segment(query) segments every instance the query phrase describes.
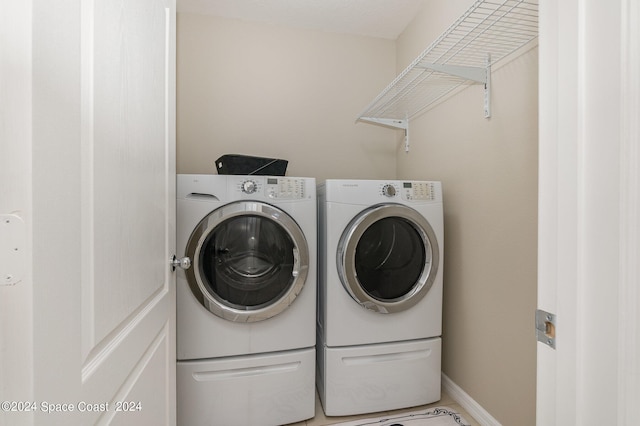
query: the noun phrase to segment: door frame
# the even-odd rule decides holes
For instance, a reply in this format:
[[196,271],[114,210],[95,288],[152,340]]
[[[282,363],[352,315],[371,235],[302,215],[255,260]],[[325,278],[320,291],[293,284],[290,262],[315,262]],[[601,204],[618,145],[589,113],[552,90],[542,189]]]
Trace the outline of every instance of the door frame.
[[640,72],[640,7],[632,0],[605,2],[578,0],[563,2],[540,0],[540,103],[538,308],[556,314],[556,350],[538,342],[537,424],[545,426],[559,424],[609,424],[632,425],[640,415],[640,361],[640,292],[637,288],[640,270],[637,260],[640,255],[640,153],[638,149],[640,112],[640,95],[637,77]]
[[[32,274],[28,264],[33,252],[31,233],[32,225],[32,150],[30,142],[32,135],[32,118],[33,108],[31,100],[33,89],[32,68],[32,0],[15,1],[9,0],[0,0],[0,27],[4,29],[0,34],[0,97],[3,101],[0,105],[0,149],[3,154],[0,158],[0,213],[19,217],[24,226],[23,243],[20,248],[24,261],[24,271],[13,285],[0,287],[0,341],[2,345],[2,355],[0,359],[0,401],[31,401],[34,395],[34,377],[33,368],[34,358]],[[0,409],[0,425],[10,424],[14,419],[6,412]],[[20,418],[21,424],[33,423],[33,413],[28,413]]]

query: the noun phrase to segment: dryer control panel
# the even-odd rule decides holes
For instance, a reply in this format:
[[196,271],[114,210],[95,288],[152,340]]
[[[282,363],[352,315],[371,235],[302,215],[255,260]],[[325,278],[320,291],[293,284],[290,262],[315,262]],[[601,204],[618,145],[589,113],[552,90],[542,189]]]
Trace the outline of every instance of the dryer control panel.
[[398,180],[370,180],[348,179],[328,179],[318,187],[318,193],[323,197],[322,201],[358,205],[371,205],[379,203],[412,203],[410,205],[442,203],[442,189],[440,181]]
[[410,201],[414,200],[417,201],[430,201],[435,200],[434,182],[424,182],[403,182],[402,185],[403,185],[402,192],[403,199]]
[[403,200],[412,201],[432,201],[436,199],[436,193],[434,187],[434,182],[424,181],[414,181],[406,182],[395,182],[381,183],[379,189],[379,193],[386,198],[393,198],[399,195]]

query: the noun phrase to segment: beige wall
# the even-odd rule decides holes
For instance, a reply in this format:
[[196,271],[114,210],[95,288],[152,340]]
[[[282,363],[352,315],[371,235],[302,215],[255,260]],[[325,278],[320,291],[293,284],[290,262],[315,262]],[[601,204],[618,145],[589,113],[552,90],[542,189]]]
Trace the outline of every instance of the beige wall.
[[[492,118],[483,118],[483,92],[480,85],[469,87],[410,122],[411,150],[407,155],[401,147],[397,152],[398,178],[442,180],[443,184],[445,219],[443,372],[504,425],[535,425],[536,347],[534,329],[534,314],[536,307],[537,237],[537,47],[501,66],[494,66],[492,76]],[[399,72],[472,3],[467,0],[427,2],[427,7],[397,41]]]
[[395,77],[395,43],[390,40],[294,29],[200,15],[178,14],[178,20],[177,173],[215,173],[214,162],[221,154],[236,153],[289,159],[288,176],[313,176],[320,180],[331,178],[395,178],[395,132],[389,129],[355,122],[356,117],[372,98]]
[[240,153],[289,159],[288,175],[324,178],[402,178],[442,180],[445,198],[445,236],[444,372],[504,425],[535,425],[535,368],[534,313],[536,304],[537,178],[537,48],[493,71],[493,117],[487,120],[483,118],[481,87],[474,85],[410,122],[411,151],[405,155],[399,131],[353,121],[357,115],[390,81],[473,2],[469,0],[432,0],[397,42],[387,40],[309,31],[195,15],[178,14],[178,173],[215,173],[212,162],[223,153]]

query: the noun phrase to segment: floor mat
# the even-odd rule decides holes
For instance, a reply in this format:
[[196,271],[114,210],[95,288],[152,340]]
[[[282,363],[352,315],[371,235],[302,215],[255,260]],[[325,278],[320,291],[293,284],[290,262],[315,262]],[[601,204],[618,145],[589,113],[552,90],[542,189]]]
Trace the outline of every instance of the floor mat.
[[469,423],[459,414],[453,410],[447,407],[437,407],[392,415],[385,415],[373,418],[363,419],[334,424],[331,426],[469,426]]

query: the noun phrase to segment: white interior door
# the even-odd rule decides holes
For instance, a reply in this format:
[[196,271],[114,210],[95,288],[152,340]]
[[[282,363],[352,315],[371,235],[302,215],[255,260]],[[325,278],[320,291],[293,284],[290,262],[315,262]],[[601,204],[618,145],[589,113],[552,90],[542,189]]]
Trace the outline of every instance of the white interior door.
[[[168,424],[174,422],[175,377],[175,276],[168,266],[168,260],[174,252],[175,226],[174,52],[175,0],[94,0],[81,3],[81,140],[82,276],[81,309],[82,397],[94,401],[111,402],[111,411],[93,417],[109,423],[136,424]],[[133,412],[116,410],[133,408]]]
[[[168,264],[175,245],[175,0],[72,0],[61,2],[38,0],[19,2],[2,1],[2,19],[17,29],[18,36],[2,35],[3,57],[0,63],[4,78],[17,65],[26,77],[17,90],[7,91],[22,109],[12,112],[19,132],[3,130],[3,151],[16,155],[1,164],[18,164],[2,174],[10,201],[0,205],[0,214],[11,213],[25,222],[25,270],[20,281],[1,288],[3,356],[0,362],[1,400],[31,402],[0,411],[0,424],[133,424],[148,425],[175,424],[175,275]],[[18,49],[3,48],[16,41]]]
[[566,1],[540,0],[540,93],[539,278],[538,307],[556,315],[556,351],[538,342],[537,425],[636,425],[640,414],[640,294],[637,286],[640,275],[640,152],[638,148],[640,113],[640,7],[635,0],[600,1],[584,0]]

